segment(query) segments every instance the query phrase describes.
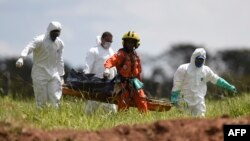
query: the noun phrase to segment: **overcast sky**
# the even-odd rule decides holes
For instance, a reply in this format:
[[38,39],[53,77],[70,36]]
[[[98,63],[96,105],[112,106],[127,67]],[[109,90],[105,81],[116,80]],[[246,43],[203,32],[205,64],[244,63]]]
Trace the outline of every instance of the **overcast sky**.
[[211,51],[220,49],[238,47],[247,47],[250,49],[250,0],[0,0],[0,57],[19,55],[21,51],[33,37],[46,32],[46,29],[50,21],[58,21],[62,23],[63,28],[61,38],[65,44],[65,49],[64,56],[65,60],[75,67],[82,66],[87,50],[95,44],[96,35],[100,35],[105,31],[109,31],[113,33],[114,37],[112,47],[117,51],[121,46],[121,39],[123,34],[130,30],[136,31],[141,36],[141,45],[138,50],[141,53],[156,55],[162,51],[167,49],[172,45],[176,43],[191,43],[204,46]]

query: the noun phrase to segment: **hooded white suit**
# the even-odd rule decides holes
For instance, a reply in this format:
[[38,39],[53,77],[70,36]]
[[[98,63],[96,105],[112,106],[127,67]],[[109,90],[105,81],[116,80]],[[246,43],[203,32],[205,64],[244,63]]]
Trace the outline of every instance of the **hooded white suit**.
[[198,48],[192,54],[190,63],[180,65],[174,75],[174,82],[172,92],[175,91],[180,91],[180,94],[183,95],[183,99],[187,104],[188,105],[187,110],[190,111],[193,116],[205,116],[206,108],[205,101],[205,97],[207,90],[207,82],[212,82],[210,83],[216,84],[218,79],[220,78],[219,76],[212,71],[209,67],[204,65],[205,61],[204,61],[203,65],[199,68],[195,66],[195,59],[196,57],[202,55],[205,59],[206,57],[206,51],[202,48]]
[[60,30],[61,32],[61,24],[58,22],[52,22],[48,25],[47,32],[47,33],[39,36],[33,39],[24,49],[21,53],[21,57],[24,58],[28,55],[33,52],[33,61],[32,74],[31,74],[33,82],[33,87],[37,104],[38,108],[39,107],[43,106],[46,102],[48,98],[49,98],[53,106],[57,108],[61,98],[62,94],[61,78],[59,77],[64,75],[64,63],[62,55],[64,45],[62,40],[57,37],[55,41],[53,42],[50,37],[50,32],[53,30]]
[[[114,54],[114,52],[112,48],[110,47],[106,49],[101,46],[101,40],[99,35],[96,39],[97,45],[89,49],[89,51],[86,56],[84,65],[83,72],[87,73],[91,73],[95,74],[96,77],[103,78],[104,66],[104,62]],[[87,100],[85,108],[85,113],[89,115],[93,113],[100,107],[107,113],[112,112],[117,112],[117,108],[115,104],[111,104],[100,102],[89,100]],[[114,78],[116,74],[116,70],[115,68],[111,68],[109,71],[110,71],[110,75],[109,79],[110,79]]]

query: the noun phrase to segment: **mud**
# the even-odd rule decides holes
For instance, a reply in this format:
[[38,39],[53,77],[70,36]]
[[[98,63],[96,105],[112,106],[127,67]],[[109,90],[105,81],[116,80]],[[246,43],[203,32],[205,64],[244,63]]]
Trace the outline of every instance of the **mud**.
[[69,130],[65,129],[48,131],[41,130],[23,126],[18,126],[12,123],[4,122],[0,122],[0,141],[202,141],[222,141],[224,137],[223,130],[223,124],[250,124],[250,117],[234,118],[230,118],[226,116],[217,118],[213,119],[199,119],[195,118],[191,119],[171,120],[165,120],[157,121],[151,124],[138,124],[130,126],[126,125],[120,125],[114,128],[97,131],[85,131]]

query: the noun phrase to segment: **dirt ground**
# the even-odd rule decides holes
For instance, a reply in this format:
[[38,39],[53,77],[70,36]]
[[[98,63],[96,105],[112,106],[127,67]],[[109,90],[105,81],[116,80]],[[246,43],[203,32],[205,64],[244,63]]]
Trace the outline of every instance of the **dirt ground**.
[[170,120],[165,120],[157,121],[151,124],[143,125],[139,124],[131,126],[126,125],[122,125],[115,127],[111,129],[107,129],[99,131],[85,131],[67,130],[63,130],[43,131],[40,129],[32,129],[27,127],[19,126],[6,122],[0,122],[0,141],[202,141],[222,141],[224,137],[223,132],[223,124],[250,124],[250,117],[240,118],[230,118],[226,116],[224,116],[214,119],[192,119]]

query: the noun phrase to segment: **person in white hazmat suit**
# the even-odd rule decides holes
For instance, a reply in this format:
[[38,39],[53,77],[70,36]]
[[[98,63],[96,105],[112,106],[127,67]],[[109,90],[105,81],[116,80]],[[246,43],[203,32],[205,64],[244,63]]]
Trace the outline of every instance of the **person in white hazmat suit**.
[[16,63],[16,68],[21,68],[24,64],[24,58],[28,56],[31,53],[33,53],[33,63],[31,77],[32,77],[33,87],[36,103],[39,108],[44,107],[49,99],[54,108],[58,108],[62,94],[62,85],[64,82],[63,77],[64,73],[64,63],[62,54],[63,52],[64,44],[62,40],[58,37],[61,33],[62,27],[60,23],[55,21],[49,23],[47,29],[47,33],[40,35],[36,37],[23,49],[19,58]]
[[[205,64],[206,56],[206,52],[204,48],[197,48],[193,53],[191,57],[190,63],[180,65],[174,75],[173,85],[171,97],[171,101],[174,105],[178,106],[178,101],[179,103],[182,99],[185,104],[184,109],[192,114],[192,116],[199,117],[204,117],[206,112],[205,97],[207,90],[207,82],[210,82],[215,85],[226,89],[232,92],[236,92],[236,88],[225,80],[213,72],[208,66],[204,65]],[[179,98],[182,97],[179,95],[182,95],[183,99]]]
[[[104,66],[105,65],[103,65],[107,58],[111,57],[114,53],[114,51],[111,47],[113,36],[110,32],[104,32],[101,37],[99,36],[98,35],[96,39],[97,45],[89,49],[89,51],[86,56],[83,71],[85,73],[91,73],[95,74],[96,77],[103,78]],[[94,113],[100,108],[102,108],[103,111],[108,114],[117,112],[117,107],[115,104],[111,104],[102,102],[99,102],[91,100],[87,100],[86,103],[85,108],[84,110],[85,114],[90,115]],[[116,73],[116,68],[112,68],[111,70],[110,68],[110,75],[108,79],[111,79],[115,77]]]

